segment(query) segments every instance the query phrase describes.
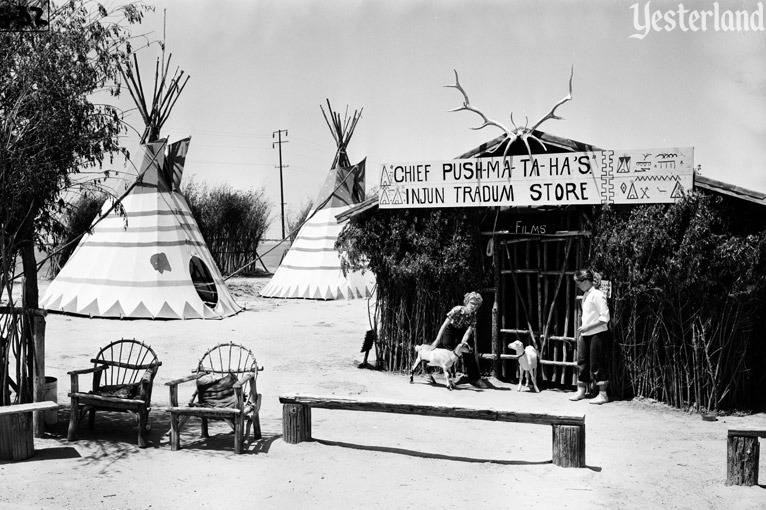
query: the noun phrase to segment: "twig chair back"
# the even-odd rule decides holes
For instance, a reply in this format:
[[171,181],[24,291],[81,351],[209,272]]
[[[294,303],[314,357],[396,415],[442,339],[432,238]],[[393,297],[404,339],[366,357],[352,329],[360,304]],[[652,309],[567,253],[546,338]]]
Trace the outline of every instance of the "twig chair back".
[[[262,397],[257,391],[257,377],[262,368],[258,366],[256,359],[251,350],[239,344],[230,342],[218,344],[204,353],[191,375],[167,382],[170,394],[170,406],[167,410],[171,415],[171,450],[180,450],[180,437],[181,429],[191,417],[199,417],[201,421],[201,434],[204,439],[208,437],[208,419],[224,420],[234,431],[234,448],[236,453],[242,453],[249,436],[250,427],[253,426],[253,439],[261,439],[259,413]],[[178,386],[192,381],[196,383],[197,387],[187,406],[178,406]]]
[[[136,413],[138,421],[138,446],[143,447],[148,446],[144,435],[148,429],[148,415],[151,410],[151,397],[154,379],[161,364],[154,350],[144,343],[133,339],[119,339],[100,349],[96,357],[90,360],[93,364],[93,368],[70,371],[71,385],[70,389],[71,407],[68,440],[76,440],[78,424],[85,412],[89,412],[88,426],[92,429],[95,421],[95,412],[99,410]],[[79,376],[92,373],[93,378],[92,389],[88,392],[81,391],[79,387]]]

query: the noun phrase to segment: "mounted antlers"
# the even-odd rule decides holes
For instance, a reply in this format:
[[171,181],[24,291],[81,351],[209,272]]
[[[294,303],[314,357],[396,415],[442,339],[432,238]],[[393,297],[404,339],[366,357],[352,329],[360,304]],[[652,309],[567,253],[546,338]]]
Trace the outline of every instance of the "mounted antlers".
[[454,69],[456,85],[446,85],[445,87],[458,89],[464,97],[464,101],[462,106],[448,111],[453,112],[465,110],[473,112],[479,115],[483,119],[483,124],[470,129],[478,130],[488,126],[494,126],[499,128],[505,132],[507,136],[507,144],[502,157],[506,157],[512,144],[517,138],[521,138],[527,149],[530,159],[532,158],[531,149],[528,141],[530,138],[536,141],[547,151],[547,148],[542,140],[541,140],[532,133],[542,124],[549,119],[563,120],[563,118],[556,115],[556,109],[572,99],[573,65],[570,74],[568,95],[563,98],[555,104],[551,110],[530,128],[528,126],[528,118],[526,118],[525,125],[522,127],[516,125],[513,119],[513,112],[510,116],[513,127],[512,130],[500,123],[489,118],[479,110],[471,105],[467,94],[459,82],[458,72]]

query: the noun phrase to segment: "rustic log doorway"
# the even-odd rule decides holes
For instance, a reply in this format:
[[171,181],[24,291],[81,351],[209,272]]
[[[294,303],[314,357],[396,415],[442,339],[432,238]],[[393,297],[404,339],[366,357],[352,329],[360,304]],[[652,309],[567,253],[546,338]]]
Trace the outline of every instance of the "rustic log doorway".
[[540,355],[539,379],[550,385],[567,387],[576,385],[576,331],[580,318],[580,297],[573,279],[574,272],[582,267],[588,258],[590,232],[582,228],[582,217],[564,214],[558,221],[564,220],[572,230],[547,227],[547,233],[519,233],[518,228],[484,233],[489,237],[488,250],[492,252],[495,269],[495,285],[496,315],[493,321],[493,346],[491,354],[481,354],[482,358],[492,360],[494,376],[504,380],[515,378],[517,365],[507,344],[519,339],[526,345],[535,345]]

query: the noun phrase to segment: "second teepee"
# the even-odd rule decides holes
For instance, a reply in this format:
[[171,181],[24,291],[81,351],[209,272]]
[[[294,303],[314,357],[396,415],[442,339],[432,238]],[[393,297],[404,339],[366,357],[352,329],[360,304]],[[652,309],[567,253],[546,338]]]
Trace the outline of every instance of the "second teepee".
[[333,163],[315,200],[313,208],[279,267],[270,281],[260,292],[263,297],[318,299],[323,300],[365,298],[371,295],[375,279],[371,272],[350,272],[344,275],[341,266],[341,255],[335,249],[334,244],[344,225],[338,223],[336,216],[365,200],[365,160],[351,166],[346,150],[362,112],[356,110],[350,117],[347,113],[342,120],[339,113],[333,112],[328,99],[327,103],[331,121],[322,107],[322,112],[336,142],[337,148]]

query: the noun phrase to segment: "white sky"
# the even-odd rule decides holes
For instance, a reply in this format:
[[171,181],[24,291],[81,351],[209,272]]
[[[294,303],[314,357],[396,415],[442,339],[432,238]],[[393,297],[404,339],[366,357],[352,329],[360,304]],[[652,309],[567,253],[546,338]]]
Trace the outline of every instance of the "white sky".
[[[573,100],[556,111],[566,120],[548,120],[541,130],[611,150],[693,146],[702,175],[766,193],[766,167],[761,153],[766,139],[766,31],[749,31],[650,31],[643,40],[628,37],[636,32],[631,5],[638,3],[641,14],[646,3],[632,0],[311,0],[154,0],[155,10],[135,32],[153,32],[152,38],[161,39],[163,10],[167,11],[167,45],[174,62],[192,77],[162,133],[172,140],[193,136],[184,178],[213,183],[227,182],[236,188],[264,187],[275,208],[270,237],[280,230],[278,150],[272,148],[272,133],[281,128],[289,131],[283,148],[285,208],[292,212],[317,194],[334,156],[335,145],[319,108],[328,97],[336,110],[365,108],[348,151],[352,163],[367,157],[367,188],[375,187],[380,163],[450,159],[501,134],[495,127],[471,132],[480,119],[470,112],[447,113],[463,102],[459,91],[442,86],[453,83],[456,68],[473,105],[501,123],[510,124],[510,112],[518,124],[527,114],[530,126],[566,94],[570,67],[574,65]],[[758,11],[759,1],[718,1],[720,9]],[[652,0],[650,10],[677,11],[680,1]],[[713,10],[713,1],[683,1],[685,9]],[[156,46],[141,51],[151,66],[160,49]],[[138,130],[143,125],[136,113],[131,122]],[[152,85],[146,70],[145,87]]]

